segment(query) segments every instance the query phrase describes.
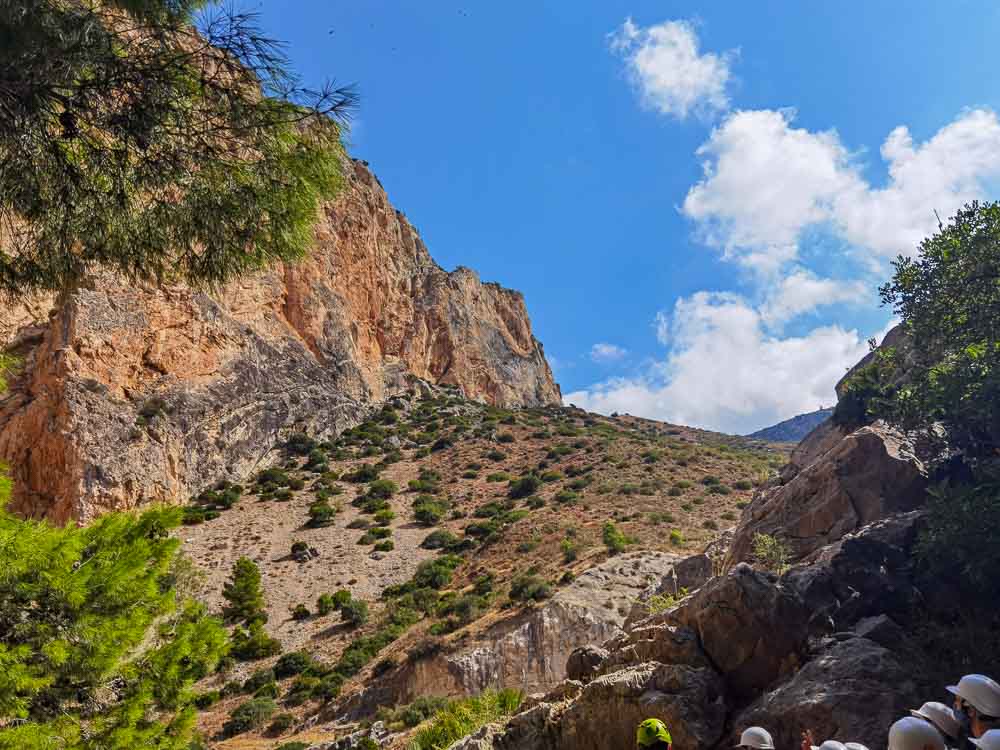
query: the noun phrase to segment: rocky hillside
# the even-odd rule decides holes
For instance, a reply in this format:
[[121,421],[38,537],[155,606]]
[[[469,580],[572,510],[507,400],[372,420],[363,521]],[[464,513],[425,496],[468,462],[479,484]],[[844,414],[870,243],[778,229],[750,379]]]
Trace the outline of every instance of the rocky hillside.
[[766,428],[757,431],[747,436],[751,438],[776,442],[799,442],[803,439],[814,429],[831,416],[833,412],[833,408],[824,408],[805,414],[801,414]]
[[[627,417],[607,418],[568,408],[502,409],[465,400],[454,390],[416,385],[412,393],[395,398],[361,424],[329,442],[297,435],[286,447],[280,466],[251,478],[235,503],[224,498],[226,487],[204,493],[189,507],[182,548],[205,574],[203,595],[213,609],[221,603],[221,589],[237,558],[248,555],[260,566],[268,610],[267,630],[289,651],[307,651],[314,675],[338,682],[338,697],[324,700],[320,685],[280,675],[276,690],[295,722],[282,736],[329,742],[347,733],[351,725],[428,696],[465,696],[499,685],[533,693],[554,689],[566,676],[567,660],[574,649],[620,635],[625,622],[646,616],[650,595],[658,602],[706,580],[713,562],[700,553],[737,518],[756,485],[768,480],[788,455],[761,442]],[[243,683],[256,684],[277,659],[241,662],[203,685],[205,692],[222,691],[221,700],[202,713],[202,726],[221,748],[271,748],[276,735],[265,728],[225,739],[216,735],[230,713],[249,698]],[[357,629],[343,622],[339,612],[318,612],[318,598],[340,590],[369,605],[369,621]],[[317,504],[327,504],[333,512],[317,523]]]
[[[1000,666],[996,649],[996,608],[963,596],[963,582],[955,573],[927,567],[920,554],[921,535],[928,526],[928,487],[933,477],[918,445],[879,421],[854,427],[824,422],[798,447],[779,475],[755,491],[730,538],[722,574],[710,577],[686,597],[671,601],[662,611],[629,623],[621,635],[574,651],[567,663],[567,680],[544,695],[529,697],[510,721],[492,723],[453,746],[453,750],[579,750],[629,746],[637,722],[651,715],[666,721],[679,748],[721,748],[736,745],[741,730],[755,724],[770,729],[777,747],[795,747],[803,730],[811,730],[817,738],[860,742],[871,748],[885,747],[890,723],[924,701],[951,701],[943,686],[967,672],[995,673]],[[662,587],[674,586],[674,573],[668,574]],[[899,346],[898,330],[886,339]]]
[[16,484],[13,508],[27,515],[86,521],[107,510],[129,508],[153,501],[179,502],[218,479],[243,477],[270,460],[271,447],[296,429],[327,437],[359,422],[371,407],[406,389],[413,378],[457,386],[466,397],[503,407],[557,405],[561,399],[519,293],[481,282],[473,271],[462,268],[448,274],[434,263],[413,226],[391,204],[379,183],[363,162],[348,164],[348,186],[326,210],[310,257],[297,265],[278,267],[211,293],[178,286],[155,289],[126,284],[108,275],[94,278],[60,300],[41,298],[0,310],[0,347],[21,355],[25,371],[0,403],[0,458],[10,465]]

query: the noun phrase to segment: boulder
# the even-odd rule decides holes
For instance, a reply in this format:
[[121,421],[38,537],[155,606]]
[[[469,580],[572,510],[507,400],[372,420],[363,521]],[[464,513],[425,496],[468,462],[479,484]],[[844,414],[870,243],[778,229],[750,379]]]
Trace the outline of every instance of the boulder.
[[867,639],[855,637],[831,645],[807,664],[789,681],[763,696],[739,714],[732,722],[733,744],[737,743],[740,729],[754,725],[763,726],[772,733],[776,747],[797,747],[802,730],[811,729],[818,741],[834,738],[842,742],[855,741],[872,748],[885,747],[888,729],[894,720],[906,714],[907,709],[920,703],[914,693],[915,687],[907,671],[890,651]]
[[801,564],[792,568],[782,578],[783,584],[798,593],[811,613],[811,626],[818,631],[850,630],[863,618],[886,614],[906,624],[913,615],[914,605],[923,598],[914,585],[912,548],[925,516],[920,510],[892,516],[873,523],[814,553]]
[[682,593],[696,590],[712,577],[714,571],[713,559],[704,553],[683,558],[667,567],[663,576],[643,591],[633,605],[624,624],[626,628],[649,616],[648,601],[655,596],[678,596]]
[[566,669],[566,677],[570,680],[578,680],[582,682],[588,682],[597,672],[599,668],[608,656],[608,650],[592,645],[585,645],[573,650],[567,660]]
[[792,590],[781,584],[774,576],[741,564],[724,576],[713,579],[668,614],[668,618],[696,633],[702,649],[736,696],[748,696],[771,685],[778,678],[788,675],[802,663],[807,641],[809,612],[800,597]]
[[871,522],[896,512],[913,510],[924,501],[927,479],[925,468],[903,436],[881,422],[854,431],[795,475],[787,484],[762,490],[745,511],[734,537],[726,563],[728,567],[751,558],[753,539],[759,533],[777,536],[789,546],[794,559],[801,559],[816,550]]
[[580,696],[560,714],[555,750],[605,750],[609,748],[631,748],[634,744],[635,728],[643,720],[651,716],[660,717],[670,728],[676,746],[684,748],[710,748],[721,738],[726,716],[722,682],[713,670],[691,668],[686,666],[644,663],[603,676],[588,684]]
[[650,661],[666,664],[678,664],[699,668],[710,668],[711,664],[701,647],[697,634],[689,628],[655,621],[652,617],[649,623],[634,627],[617,637],[607,642],[608,650],[602,663],[596,667],[596,673],[605,674],[615,671],[633,663]]

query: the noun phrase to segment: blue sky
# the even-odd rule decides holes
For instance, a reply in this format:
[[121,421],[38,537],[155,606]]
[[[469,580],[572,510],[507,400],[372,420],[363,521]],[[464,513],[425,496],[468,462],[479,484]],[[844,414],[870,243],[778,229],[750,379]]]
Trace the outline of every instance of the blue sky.
[[622,411],[741,433],[833,401],[832,385],[890,320],[875,292],[894,254],[913,251],[917,239],[967,199],[1000,197],[1000,91],[994,83],[1000,64],[1000,5],[992,0],[939,2],[741,3],[656,2],[513,2],[266,0],[255,7],[268,34],[286,41],[294,68],[313,84],[330,77],[358,84],[363,101],[351,138],[351,154],[369,161],[397,206],[417,225],[436,260],[447,269],[461,264],[525,294],[534,327],[569,401],[597,411]]

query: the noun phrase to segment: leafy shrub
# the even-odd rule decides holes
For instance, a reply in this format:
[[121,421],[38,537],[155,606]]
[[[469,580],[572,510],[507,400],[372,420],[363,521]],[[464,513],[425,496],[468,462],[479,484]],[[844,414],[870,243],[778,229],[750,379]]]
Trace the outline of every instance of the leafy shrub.
[[421,543],[421,547],[428,549],[447,549],[458,542],[458,537],[448,530],[443,529],[439,529],[430,533]]
[[294,541],[291,547],[291,553],[294,555],[299,553],[308,551],[309,547],[308,543],[301,541]]
[[788,562],[791,553],[786,544],[776,537],[772,535],[757,533],[752,540],[752,554],[755,561],[766,570],[780,574],[788,568]]
[[240,705],[232,711],[227,722],[223,726],[223,735],[230,737],[262,727],[265,723],[276,712],[277,707],[274,701],[268,698],[254,698]]
[[522,694],[512,690],[486,691],[478,696],[449,702],[447,706],[437,712],[427,725],[416,733],[413,742],[413,750],[437,750],[448,747],[456,741],[471,734],[487,724],[497,722],[516,713],[523,699]]
[[615,554],[623,552],[628,544],[627,539],[623,532],[617,527],[613,521],[608,520],[604,524],[602,530],[602,539],[610,554]]
[[273,669],[257,669],[242,685],[241,690],[245,693],[254,693],[263,686],[276,681],[276,675]]
[[493,449],[485,454],[485,458],[495,462],[504,461],[507,457],[507,455],[501,451]]
[[683,533],[680,530],[672,529],[669,535],[669,541],[672,546],[683,546],[685,542]]
[[558,503],[567,504],[575,502],[579,496],[577,493],[569,489],[562,489],[554,495],[553,499]]
[[275,664],[273,670],[273,676],[278,679],[283,679],[300,674],[311,668],[313,665],[312,657],[307,653],[302,651],[294,651],[282,655]]
[[442,436],[435,440],[431,447],[431,451],[435,452],[447,449],[454,445],[454,438],[449,435]]
[[752,489],[752,483],[747,480],[739,480],[733,483],[733,488],[737,490],[744,491]]
[[375,522],[381,525],[386,525],[394,519],[396,515],[395,512],[388,508],[384,508],[384,509],[377,511],[374,515]]
[[652,596],[645,603],[648,614],[653,615],[671,609],[682,599],[688,595],[688,589],[681,587],[675,595],[667,594],[660,594]]
[[440,522],[448,510],[448,505],[442,500],[426,495],[421,495],[416,498],[413,505],[414,513],[414,518],[417,523],[423,526],[433,526]]
[[541,579],[537,574],[529,572],[515,577],[511,583],[510,598],[516,601],[541,601],[551,596],[551,589],[550,585]]
[[563,559],[565,563],[570,563],[576,560],[578,556],[578,546],[573,540],[566,538],[561,541],[560,547],[563,554]]
[[540,488],[542,483],[540,479],[533,475],[526,475],[512,482],[508,491],[508,496],[513,499],[522,499],[531,496]]
[[527,503],[528,507],[534,510],[539,509],[545,505],[545,501],[540,497],[536,496],[532,496],[527,499]]
[[290,706],[295,706],[300,705],[311,699],[321,686],[321,682],[320,678],[309,675],[300,675],[292,684],[285,699],[285,703]]
[[702,484],[708,486],[715,485],[719,484],[721,480],[717,476],[711,475],[706,475],[700,480]]
[[984,600],[995,598],[1000,591],[1000,580],[997,575],[1000,565],[1000,546],[995,542],[1000,536],[1000,482],[990,481],[971,486],[955,486],[939,485],[929,490],[927,526],[921,533],[916,547],[917,557],[935,576],[950,575],[961,581]]
[[387,539],[377,543],[373,546],[374,551],[383,552],[388,552],[394,550],[394,543],[392,539]]
[[281,652],[281,643],[276,639],[271,637],[266,633],[260,620],[253,620],[247,630],[237,626],[231,637],[232,646],[229,653],[235,658],[246,661],[259,659],[276,655]]
[[346,474],[341,478],[345,481],[356,484],[373,482],[377,480],[379,475],[379,471],[377,467],[366,463],[361,465],[352,472]]
[[331,613],[337,608],[333,598],[330,594],[324,593],[318,597],[316,605],[317,613],[321,616],[325,616]]
[[253,698],[277,698],[279,694],[279,688],[275,680],[262,685],[255,690],[253,694]]
[[703,528],[711,530],[718,530],[719,526],[717,522],[711,519],[706,519],[702,524]]
[[314,528],[319,528],[329,526],[334,520],[337,512],[336,509],[324,500],[319,500],[309,505],[307,526]]
[[352,599],[344,604],[340,608],[342,620],[354,627],[359,627],[365,624],[368,620],[369,615],[367,602],[356,599]]
[[731,494],[731,489],[724,484],[714,484],[710,486],[709,485],[708,490],[709,494],[723,495],[727,495]]
[[289,713],[280,713],[273,718],[267,730],[269,734],[276,735],[281,734],[289,730],[295,723],[295,717]]
[[498,442],[506,444],[510,444],[515,442],[515,437],[512,433],[506,432],[504,433],[500,433],[497,438]]
[[210,690],[195,696],[192,703],[200,710],[205,710],[218,702],[221,698],[221,694],[219,690]]
[[487,475],[486,480],[488,482],[495,483],[507,481],[511,478],[507,472],[495,472]]

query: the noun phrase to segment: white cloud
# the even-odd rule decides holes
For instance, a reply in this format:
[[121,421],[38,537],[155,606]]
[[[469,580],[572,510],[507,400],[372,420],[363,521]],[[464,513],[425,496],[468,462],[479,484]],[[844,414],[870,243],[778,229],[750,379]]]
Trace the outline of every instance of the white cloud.
[[860,281],[826,279],[818,277],[807,269],[797,268],[780,280],[771,295],[760,308],[760,314],[763,322],[769,326],[779,325],[822,306],[844,303],[856,304],[874,298],[873,290],[866,284]]
[[890,172],[887,186],[875,189],[861,174],[858,164],[833,130],[814,132],[792,126],[793,111],[736,111],[717,127],[698,152],[703,159],[704,178],[689,190],[682,207],[683,213],[695,221],[705,242],[723,249],[725,256],[765,274],[773,274],[798,257],[798,244],[805,229],[822,224],[857,248],[866,249],[879,258],[914,252],[918,241],[936,229],[935,209],[945,218],[967,201],[984,196],[985,185],[1000,175],[1000,122],[993,111],[975,110],[961,114],[924,143],[916,145],[905,126],[891,132],[880,150]]
[[708,115],[728,109],[729,103],[726,87],[731,77],[729,64],[732,54],[700,53],[698,37],[692,24],[684,20],[670,21],[644,28],[638,27],[629,17],[619,30],[611,35],[611,48],[621,54],[625,62],[628,76],[639,92],[643,104],[663,114],[683,119],[692,113]]
[[677,302],[670,320],[670,337],[674,347],[665,361],[643,376],[613,379],[566,395],[564,401],[598,413],[625,412],[677,423],[742,434],[834,401],[833,387],[846,370],[867,353],[866,341],[855,331],[833,326],[818,327],[804,336],[779,338],[766,333],[762,316],[742,298],[733,294],[700,292]]
[[601,342],[593,345],[590,353],[590,357],[594,362],[603,363],[608,363],[618,361],[622,359],[627,355],[627,351],[623,348],[613,344]]

